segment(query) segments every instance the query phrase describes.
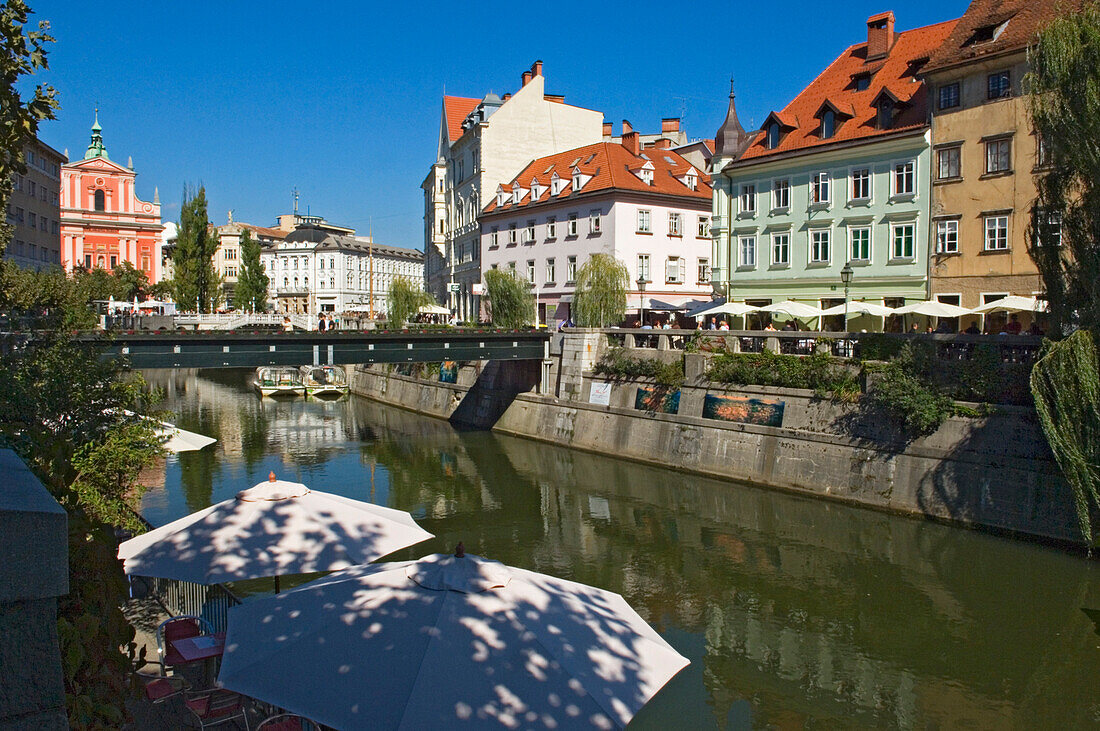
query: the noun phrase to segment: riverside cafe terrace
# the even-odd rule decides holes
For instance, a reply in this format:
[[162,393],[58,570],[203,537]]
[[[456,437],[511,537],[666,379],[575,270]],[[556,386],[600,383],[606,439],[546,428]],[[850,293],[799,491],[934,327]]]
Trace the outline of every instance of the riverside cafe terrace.
[[811,303],[787,301],[778,303],[758,302],[711,302],[686,312],[685,317],[694,318],[703,328],[725,321],[730,329],[762,330],[768,327],[829,332],[920,332],[982,334],[1042,335],[1041,318],[1046,309],[1046,303],[1033,297],[1011,295],[993,300],[973,309],[963,308],[948,302],[932,300],[891,307],[878,303],[853,300],[823,309]]

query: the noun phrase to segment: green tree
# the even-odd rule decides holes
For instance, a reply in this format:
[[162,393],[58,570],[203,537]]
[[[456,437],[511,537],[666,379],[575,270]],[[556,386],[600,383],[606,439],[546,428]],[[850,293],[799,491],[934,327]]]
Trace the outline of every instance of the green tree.
[[[21,78],[48,69],[46,46],[55,40],[48,33],[49,25],[48,21],[39,21],[36,30],[27,30],[26,25],[32,12],[23,0],[7,0],[0,5],[0,210],[5,209],[12,191],[13,174],[26,172],[23,147],[27,139],[36,137],[40,121],[54,118],[55,110],[59,108],[53,86],[37,84],[32,95],[25,101],[17,86]],[[11,236],[11,226],[0,222],[0,269],[3,268],[3,252]]]
[[252,238],[250,231],[246,228],[240,237],[241,264],[234,296],[234,304],[237,310],[252,312],[263,312],[266,308],[267,289],[269,285],[269,279],[260,263],[260,253],[261,249],[259,241]]
[[432,297],[407,278],[397,277],[391,285],[387,297],[387,309],[388,327],[397,329],[404,327],[409,320],[418,312],[419,308],[433,303]]
[[126,598],[124,578],[116,554],[115,526],[142,530],[135,511],[143,489],[138,481],[140,470],[162,452],[162,438],[157,436],[155,422],[138,416],[154,404],[140,378],[128,378],[123,363],[101,359],[95,347],[75,343],[59,335],[36,340],[20,352],[0,358],[6,378],[0,380],[0,441],[18,453],[66,510],[69,522],[70,593],[58,601],[58,629],[70,727],[77,728],[122,728],[126,713],[123,701],[130,682],[133,631],[119,609]]
[[1080,529],[1090,547],[1094,541],[1093,516],[1100,507],[1100,378],[1096,342],[1100,327],[1100,5],[1091,2],[1078,12],[1062,14],[1043,30],[1028,55],[1031,69],[1026,79],[1033,127],[1041,139],[1048,163],[1037,177],[1038,197],[1028,238],[1030,251],[1043,279],[1053,337],[1078,329],[1069,337],[1053,344],[1031,370],[1031,388],[1041,425],[1063,475],[1073,491]]
[[534,322],[535,306],[534,296],[529,283],[516,276],[514,272],[497,269],[491,269],[484,274],[486,306],[489,320],[496,328],[515,329],[531,326]]
[[111,275],[115,282],[114,287],[116,299],[131,301],[135,298],[144,295],[148,286],[148,279],[144,272],[136,268],[128,261],[124,261],[112,270]]
[[593,254],[577,272],[573,308],[574,321],[580,327],[606,327],[621,322],[626,311],[629,273],[625,264],[609,255],[603,254]]
[[185,186],[176,246],[172,256],[175,272],[173,283],[176,303],[183,311],[210,312],[216,303],[220,282],[213,264],[213,258],[218,246],[218,237],[208,221],[205,188],[200,186],[196,193]]

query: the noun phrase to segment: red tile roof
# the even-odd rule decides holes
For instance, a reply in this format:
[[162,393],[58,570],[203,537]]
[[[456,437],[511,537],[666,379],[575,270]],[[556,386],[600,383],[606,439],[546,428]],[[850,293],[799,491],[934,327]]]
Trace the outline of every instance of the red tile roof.
[[[503,206],[496,205],[496,191],[492,191],[492,201],[484,208],[485,213],[523,209],[535,204],[567,200],[574,196],[616,190],[644,192],[710,201],[711,195],[708,176],[672,150],[651,148],[643,150],[636,156],[619,143],[601,142],[536,159],[503,188],[509,190],[517,183],[525,192],[519,204],[513,204],[509,196]],[[653,166],[653,185],[648,185],[630,170],[642,167],[647,161]],[[572,170],[577,166],[582,173],[592,177],[577,193],[572,188]],[[691,190],[681,179],[690,170],[694,170],[698,178],[696,190]],[[550,183],[555,172],[564,184],[557,197],[550,194]],[[531,179],[537,179],[543,189],[539,198],[531,201]]]
[[[766,149],[764,130],[759,132],[737,162],[798,150],[896,133],[903,130],[920,128],[927,124],[926,88],[915,76],[923,59],[929,58],[949,35],[958,21],[954,20],[895,34],[895,41],[886,58],[879,58],[870,63],[866,61],[867,43],[863,42],[849,47],[785,108],[769,115],[788,129],[775,149]],[[877,128],[874,102],[883,91],[902,102],[889,129]],[[821,139],[819,113],[826,101],[840,113],[833,138]],[[872,73],[868,89],[856,91],[856,77]]]
[[463,134],[462,123],[466,116],[480,103],[482,99],[444,96],[443,101],[443,110],[449,141],[452,143],[458,140]]
[[[981,58],[1023,50],[1033,42],[1038,32],[1058,16],[1081,10],[1085,0],[974,0],[946,40],[932,56],[922,73],[927,73]],[[994,38],[987,39],[1006,21],[1007,23]]]
[[271,238],[281,239],[285,238],[287,232],[277,228],[271,228],[256,226],[251,224],[243,223],[240,225],[249,229],[264,237]]

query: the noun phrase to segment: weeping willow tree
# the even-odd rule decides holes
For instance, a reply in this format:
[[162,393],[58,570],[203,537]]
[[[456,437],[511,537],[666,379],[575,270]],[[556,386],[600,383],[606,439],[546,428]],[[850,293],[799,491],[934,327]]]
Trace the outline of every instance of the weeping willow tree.
[[1031,385],[1040,422],[1062,472],[1072,487],[1081,533],[1093,545],[1092,516],[1094,509],[1100,508],[1100,397],[1100,371],[1094,338],[1088,330],[1079,330],[1064,340],[1054,345],[1036,365],[1031,374]]
[[404,277],[397,277],[391,284],[387,297],[387,307],[388,327],[398,329],[403,328],[412,317],[418,313],[419,308],[427,305],[434,304],[433,298],[426,292],[421,289],[412,281]]
[[579,327],[607,327],[622,321],[626,308],[629,273],[625,264],[609,255],[603,254],[593,254],[577,272],[573,308],[574,320]]
[[491,269],[484,274],[486,293],[486,304],[490,320],[495,327],[506,329],[517,329],[529,326],[535,321],[535,298],[529,283],[521,279],[512,272],[498,269]]
[[1030,72],[1027,78],[1031,118],[1041,143],[1040,165],[1044,171],[1037,176],[1038,195],[1028,237],[1030,252],[1043,279],[1052,330],[1055,336],[1074,331],[1069,337],[1053,344],[1036,364],[1031,375],[1031,387],[1042,427],[1062,472],[1073,491],[1081,532],[1091,547],[1093,543],[1092,516],[1100,513],[1100,387],[1095,334],[1100,331],[1100,6],[1092,2],[1078,12],[1063,15],[1046,27],[1029,53]]

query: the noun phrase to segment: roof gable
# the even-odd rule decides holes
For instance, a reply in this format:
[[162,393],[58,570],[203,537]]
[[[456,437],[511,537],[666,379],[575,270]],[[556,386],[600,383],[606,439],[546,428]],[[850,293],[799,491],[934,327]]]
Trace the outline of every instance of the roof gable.
[[444,124],[449,142],[453,143],[459,139],[464,132],[462,125],[464,120],[477,106],[481,101],[480,99],[449,96],[443,96],[443,110]]
[[128,175],[135,175],[134,171],[127,168],[106,158],[100,157],[95,157],[75,161],[64,164],[63,167],[67,169],[79,169],[83,171],[100,171]]

